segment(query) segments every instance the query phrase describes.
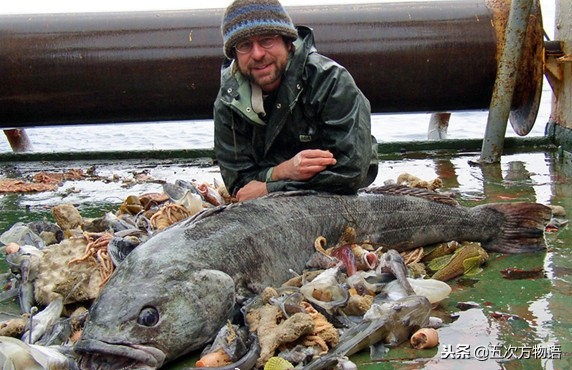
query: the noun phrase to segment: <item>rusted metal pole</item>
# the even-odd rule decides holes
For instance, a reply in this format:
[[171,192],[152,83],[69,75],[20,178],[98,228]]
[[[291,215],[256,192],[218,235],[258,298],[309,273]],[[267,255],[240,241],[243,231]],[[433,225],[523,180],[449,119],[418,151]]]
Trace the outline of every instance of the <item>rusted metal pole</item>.
[[503,149],[503,144],[518,74],[518,68],[525,38],[529,17],[534,0],[513,0],[509,15],[508,23],[506,27],[505,39],[500,60],[498,64],[497,75],[494,86],[481,153],[481,163],[492,163],[500,161]]
[[555,82],[554,98],[552,101],[551,120],[557,125],[557,138],[567,150],[572,151],[572,94],[570,93],[572,90],[572,2],[568,0],[556,0],[556,21],[555,38],[562,41],[562,55],[558,56],[551,64],[553,64],[553,70],[559,78]]
[[7,138],[9,143],[10,143],[11,147],[14,152],[28,152],[33,150],[32,144],[24,129],[5,129],[4,133]]

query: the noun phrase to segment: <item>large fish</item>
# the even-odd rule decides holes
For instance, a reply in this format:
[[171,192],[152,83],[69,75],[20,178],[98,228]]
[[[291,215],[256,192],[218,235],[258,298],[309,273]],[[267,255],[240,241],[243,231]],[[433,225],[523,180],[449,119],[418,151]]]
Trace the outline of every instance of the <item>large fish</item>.
[[454,240],[480,241],[487,250],[511,253],[544,250],[544,226],[551,216],[550,208],[536,203],[492,204],[468,208],[452,204],[451,199],[434,193],[397,187],[383,187],[352,196],[297,192],[268,196],[254,200],[211,209],[162,231],[134,250],[117,269],[92,307],[81,338],[74,348],[82,357],[80,367],[86,369],[154,369],[184,354],[201,348],[212,339],[233,314],[236,299],[260,292],[265,286],[278,286],[291,277],[291,269],[300,272],[314,251],[313,244],[316,237],[324,235],[331,244],[337,241],[347,225],[356,229],[358,241],[369,241],[390,249],[405,250],[434,243]]

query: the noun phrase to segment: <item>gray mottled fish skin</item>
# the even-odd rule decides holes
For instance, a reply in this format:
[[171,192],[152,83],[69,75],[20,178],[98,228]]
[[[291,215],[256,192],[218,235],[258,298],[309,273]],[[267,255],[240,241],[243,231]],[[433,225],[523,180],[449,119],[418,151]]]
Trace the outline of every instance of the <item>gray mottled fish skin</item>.
[[[347,224],[355,228],[359,240],[369,240],[394,249],[403,250],[434,243],[455,240],[481,241],[487,249],[511,252],[531,251],[544,249],[543,224],[550,215],[550,208],[536,204],[478,206],[470,209],[415,196],[367,194],[348,196],[322,194],[290,193],[270,196],[209,210],[160,232],[134,250],[118,268],[92,307],[81,339],[74,348],[82,355],[81,365],[83,369],[155,368],[184,354],[201,348],[212,339],[231,316],[236,295],[246,292],[257,293],[266,286],[278,286],[291,277],[289,269],[300,272],[314,251],[313,244],[316,237],[322,235],[335,244]],[[398,191],[396,187],[376,192]],[[502,213],[506,207],[509,214]]]

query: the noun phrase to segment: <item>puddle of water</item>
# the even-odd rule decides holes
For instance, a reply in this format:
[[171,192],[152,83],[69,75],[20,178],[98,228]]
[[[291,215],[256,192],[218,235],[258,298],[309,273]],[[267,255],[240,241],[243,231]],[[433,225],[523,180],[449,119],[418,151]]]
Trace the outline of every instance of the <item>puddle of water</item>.
[[[426,350],[413,350],[406,344],[391,350],[383,361],[372,361],[366,351],[352,357],[361,369],[540,369],[572,369],[572,314],[569,308],[572,299],[572,255],[571,251],[572,229],[567,226],[555,233],[547,233],[546,237],[548,248],[546,252],[523,255],[506,255],[492,254],[482,273],[470,279],[460,278],[450,282],[454,291],[436,312],[448,318],[452,315],[457,319],[440,329],[440,343],[437,348]],[[563,206],[568,216],[572,214],[572,179],[570,161],[563,160],[557,152],[530,152],[504,155],[498,165],[477,166],[470,164],[479,160],[479,153],[428,154],[405,156],[398,159],[384,159],[380,164],[380,173],[374,184],[380,185],[389,180],[395,180],[401,173],[408,173],[429,181],[439,176],[443,181],[443,190],[453,192],[462,205],[471,206],[493,202],[524,201]],[[76,205],[84,217],[96,217],[116,208],[129,195],[161,191],[161,181],[173,182],[178,179],[212,182],[220,180],[220,175],[215,167],[207,165],[197,166],[196,162],[166,161],[162,162],[125,161],[119,164],[95,162],[96,172],[101,176],[108,176],[110,181],[67,181],[57,191],[24,195],[0,195],[0,233],[17,221],[52,220],[50,208],[56,204],[69,203]],[[25,176],[41,171],[61,171],[67,168],[81,168],[85,170],[94,164],[77,162],[72,164],[10,163],[0,165],[0,175],[7,177]],[[509,280],[503,278],[500,271],[508,267],[527,270],[541,268],[545,276],[533,279]],[[129,179],[142,171],[159,181],[132,184]],[[463,311],[457,307],[459,302],[475,302],[478,307]],[[195,361],[188,359],[165,368],[175,369],[191,365]],[[0,311],[11,309],[0,305]]]

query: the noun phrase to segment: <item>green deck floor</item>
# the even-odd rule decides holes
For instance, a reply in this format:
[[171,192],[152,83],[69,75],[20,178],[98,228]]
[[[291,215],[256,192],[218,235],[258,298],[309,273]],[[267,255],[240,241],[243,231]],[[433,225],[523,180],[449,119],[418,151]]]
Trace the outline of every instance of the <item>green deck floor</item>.
[[[372,361],[366,352],[351,357],[362,370],[385,369],[571,369],[572,363],[572,226],[568,225],[557,232],[546,234],[547,252],[522,255],[508,255],[492,254],[482,273],[470,279],[460,278],[452,281],[453,292],[435,311],[436,315],[446,318],[447,324],[440,330],[440,346],[429,350],[413,350],[406,344],[390,350],[384,359]],[[469,206],[493,202],[532,201],[564,207],[569,218],[572,214],[572,163],[568,153],[549,147],[534,148],[540,142],[531,142],[529,150],[507,151],[499,164],[482,166],[474,164],[479,160],[479,152],[460,149],[474,149],[475,143],[454,150],[425,151],[402,145],[381,154],[380,173],[374,184],[381,185],[387,180],[395,180],[399,174],[406,172],[426,180],[440,177],[445,185],[441,190],[455,192],[461,204]],[[48,160],[30,159],[23,161],[4,158],[0,165],[0,177],[27,177],[39,171],[63,171],[70,168],[87,169],[94,166],[99,180],[65,182],[57,191],[32,194],[0,194],[0,233],[18,221],[28,222],[45,218],[51,220],[50,207],[63,203],[75,204],[84,217],[97,217],[110,210],[115,210],[127,195],[161,191],[161,182],[181,179],[212,182],[221,178],[211,159],[189,158],[183,159],[152,158],[118,160],[112,158],[95,160],[88,158],[53,158]],[[506,280],[499,271],[509,267],[524,269],[542,268],[545,276],[533,279]],[[165,366],[166,369],[181,369],[192,364],[196,357],[191,356],[177,363]],[[138,173],[145,173],[155,180],[133,184],[128,180]],[[476,302],[478,307],[466,310],[458,309],[458,302]],[[0,311],[15,310],[13,303],[0,307]]]

